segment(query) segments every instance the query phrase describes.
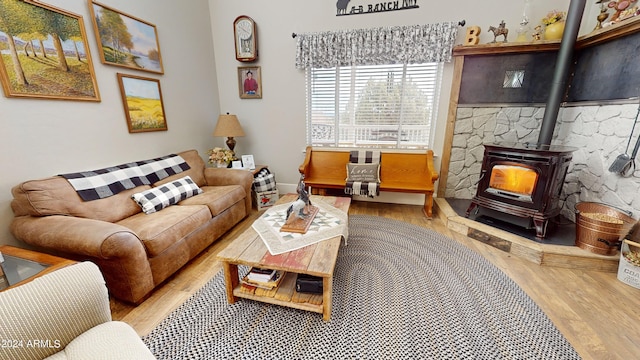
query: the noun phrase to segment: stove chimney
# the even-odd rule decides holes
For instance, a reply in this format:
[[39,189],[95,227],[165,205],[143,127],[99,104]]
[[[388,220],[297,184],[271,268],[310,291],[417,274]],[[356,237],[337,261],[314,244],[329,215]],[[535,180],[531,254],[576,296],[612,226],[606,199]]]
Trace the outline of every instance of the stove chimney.
[[559,50],[551,87],[544,114],[538,140],[538,146],[550,145],[557,119],[561,102],[562,102],[573,57],[573,53],[581,21],[585,7],[586,0],[571,0],[570,3],[565,24],[565,28]]

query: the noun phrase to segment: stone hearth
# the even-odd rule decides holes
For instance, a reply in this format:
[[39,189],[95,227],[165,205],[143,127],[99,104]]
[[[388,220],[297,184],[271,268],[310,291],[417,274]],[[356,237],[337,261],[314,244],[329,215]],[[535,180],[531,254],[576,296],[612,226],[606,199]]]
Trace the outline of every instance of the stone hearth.
[[[592,253],[572,245],[563,244],[554,244],[537,242],[522,236],[470,219],[458,214],[445,198],[435,198],[434,215],[440,218],[450,230],[461,234],[531,262],[544,266],[591,270],[607,272],[618,272],[619,253],[610,256],[606,256]],[[572,235],[564,235],[564,237]]]
[[[582,201],[599,202],[635,213],[640,215],[640,184],[637,180],[637,176],[624,177],[606,170],[618,155],[624,152],[638,108],[637,104],[570,107],[561,109],[557,127],[552,144],[576,147],[570,166],[561,196],[563,204],[562,215],[573,220],[575,212],[575,204]],[[485,143],[536,143],[545,108],[537,107],[505,107],[467,108],[459,107],[457,111],[453,140],[451,146],[451,156],[446,181],[445,198],[470,199],[475,195],[480,175]]]

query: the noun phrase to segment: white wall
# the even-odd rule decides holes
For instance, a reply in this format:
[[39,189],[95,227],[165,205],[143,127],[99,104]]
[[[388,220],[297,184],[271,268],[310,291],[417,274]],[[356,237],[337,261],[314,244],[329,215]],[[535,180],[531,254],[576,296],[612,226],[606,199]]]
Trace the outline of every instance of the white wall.
[[[233,1],[209,0],[211,13],[221,110],[237,114],[248,136],[238,139],[237,152],[244,154],[253,154],[257,163],[268,164],[275,173],[280,188],[287,185],[289,189],[299,180],[297,169],[303,159],[303,150],[305,146],[305,82],[304,71],[295,69],[295,41],[290,34],[357,28],[424,24],[441,22],[466,20],[466,26],[477,25],[482,28],[481,43],[488,43],[494,39],[486,30],[492,25],[496,26],[504,19],[511,33],[509,39],[515,40],[525,1],[503,1],[493,0],[483,1],[459,0],[453,4],[448,2],[418,1],[419,9],[336,17],[336,1],[305,1],[281,0],[259,1],[237,0]],[[240,99],[238,93],[237,67],[248,65],[235,60],[232,27],[234,19],[240,15],[248,15],[256,21],[258,30],[259,60],[251,64],[261,67],[263,91],[263,99]],[[437,157],[441,154],[449,101],[453,68],[452,63],[445,66],[434,148]],[[530,17],[532,23],[540,21],[550,10],[568,10],[569,0],[532,0]],[[352,0],[348,6],[375,4],[375,0]],[[462,43],[467,27],[460,28],[458,43]],[[439,169],[439,158],[435,165]]]
[[[290,34],[341,29],[420,24],[466,20],[467,26],[478,25],[483,29],[481,44],[493,40],[485,30],[503,20],[514,35],[520,21],[524,1],[481,1],[461,0],[454,3],[418,1],[419,9],[372,14],[335,17],[335,1],[304,1],[282,0],[256,1],[191,0],[187,1],[157,0],[100,0],[104,4],[157,25],[165,72],[164,76],[101,64],[86,0],[45,0],[46,3],[83,16],[102,101],[98,103],[52,100],[0,98],[0,164],[4,170],[0,179],[0,244],[19,244],[9,233],[8,227],[12,217],[10,188],[23,181],[62,173],[90,169],[153,157],[190,148],[204,152],[212,146],[224,146],[224,139],[210,137],[217,115],[224,112],[237,114],[247,133],[246,137],[238,138],[237,153],[253,154],[257,163],[266,163],[276,174],[280,185],[296,184],[305,142],[305,89],[304,72],[294,69],[295,41]],[[169,131],[128,134],[116,76],[117,71],[160,79]],[[235,60],[232,27],[233,19],[244,14],[253,17],[258,25],[260,60],[254,64],[262,67],[263,99],[240,99],[238,95],[237,67],[246,65]],[[449,99],[452,65],[446,64],[434,151],[441,153]],[[531,19],[535,23],[551,9],[566,10],[570,0],[532,0]],[[595,15],[588,15],[583,22],[591,22],[587,29],[593,28]],[[368,4],[376,1],[353,0],[350,5]],[[466,29],[460,28],[460,40]]]
[[[10,189],[22,181],[42,178],[66,172],[88,170],[138,160],[146,159],[192,148],[203,154],[216,140],[210,136],[219,112],[213,44],[207,0],[192,0],[185,2],[166,0],[102,0],[104,4],[156,25],[158,33],[165,74],[161,75],[101,64],[87,0],[45,0],[46,3],[82,16],[93,61],[102,102],[91,102],[0,97],[0,164],[2,171],[0,178],[0,244],[25,244],[13,239],[8,229],[13,214],[10,208],[11,195]],[[129,134],[116,75],[118,72],[159,79],[163,95],[168,131]]]

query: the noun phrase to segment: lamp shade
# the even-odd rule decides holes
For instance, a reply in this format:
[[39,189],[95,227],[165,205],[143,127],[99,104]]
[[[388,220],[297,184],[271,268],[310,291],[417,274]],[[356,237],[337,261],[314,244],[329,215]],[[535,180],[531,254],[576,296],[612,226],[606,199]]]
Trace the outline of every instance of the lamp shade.
[[213,133],[213,136],[232,137],[239,137],[246,136],[242,128],[236,115],[231,115],[228,113],[219,116],[216,126]]

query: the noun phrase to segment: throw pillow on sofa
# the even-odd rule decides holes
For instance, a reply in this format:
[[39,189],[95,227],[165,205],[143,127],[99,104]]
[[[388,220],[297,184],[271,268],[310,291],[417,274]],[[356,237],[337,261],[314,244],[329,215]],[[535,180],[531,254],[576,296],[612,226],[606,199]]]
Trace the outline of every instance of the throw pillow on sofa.
[[171,205],[176,204],[181,201],[188,198],[202,193],[203,192],[193,181],[188,175],[179,179],[159,186],[142,192],[133,194],[132,198],[142,209],[145,214],[150,214],[163,209]]

